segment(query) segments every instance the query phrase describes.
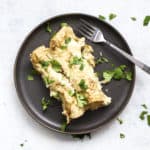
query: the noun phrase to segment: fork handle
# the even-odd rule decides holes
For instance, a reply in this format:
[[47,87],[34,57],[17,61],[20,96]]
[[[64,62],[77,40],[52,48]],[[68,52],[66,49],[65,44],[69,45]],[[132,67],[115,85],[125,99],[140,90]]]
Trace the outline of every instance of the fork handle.
[[108,41],[105,41],[105,43],[111,47],[116,51],[118,52],[123,56],[129,60],[134,64],[149,74],[150,74],[150,67],[145,64],[142,62],[138,60],[132,56],[130,55],[122,49],[120,48]]

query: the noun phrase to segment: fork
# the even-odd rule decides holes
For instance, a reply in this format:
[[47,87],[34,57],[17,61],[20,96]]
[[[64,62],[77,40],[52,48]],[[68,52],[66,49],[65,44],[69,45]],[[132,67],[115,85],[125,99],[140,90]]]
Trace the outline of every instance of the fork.
[[134,64],[149,74],[150,74],[150,67],[145,64],[132,56],[126,52],[122,49],[110,42],[111,41],[106,40],[101,30],[94,26],[90,24],[90,23],[83,19],[80,19],[82,23],[82,24],[79,29],[79,33],[83,36],[87,38],[89,40],[95,43],[105,43],[115,50],[116,51],[126,58]]

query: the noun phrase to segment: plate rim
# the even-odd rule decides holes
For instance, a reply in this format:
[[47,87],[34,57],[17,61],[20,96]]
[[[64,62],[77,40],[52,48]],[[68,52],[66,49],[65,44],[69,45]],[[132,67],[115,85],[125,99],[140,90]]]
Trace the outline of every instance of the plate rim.
[[20,103],[22,104],[29,116],[32,116],[30,117],[41,125],[51,130],[59,133],[68,134],[84,134],[93,132],[100,128],[106,124],[107,124],[110,122],[124,110],[128,103],[132,95],[135,85],[136,75],[136,71],[134,63],[133,66],[133,78],[132,83],[130,87],[130,92],[129,90],[127,97],[126,95],[126,99],[123,106],[122,104],[120,108],[110,119],[108,119],[101,124],[102,125],[97,125],[97,126],[88,130],[84,130],[79,132],[73,131],[64,131],[58,130],[52,127],[53,126],[43,120],[33,111],[32,110],[25,102],[25,98],[23,98],[21,93],[20,93],[18,84],[17,83],[17,75],[16,77],[17,71],[17,63],[19,56],[22,51],[22,48],[25,43],[27,40],[40,26],[49,21],[59,17],[63,17],[73,15],[81,15],[87,17],[88,17],[99,20],[101,22],[102,22],[113,29],[123,40],[125,42],[129,52],[130,52],[131,55],[133,55],[129,45],[128,44],[128,43],[124,37],[122,35],[117,29],[107,22],[102,20],[100,20],[95,16],[90,14],[82,13],[66,13],[62,14],[56,15],[52,17],[50,17],[41,22],[32,29],[25,37],[23,41],[22,41],[20,46],[17,52],[14,64],[13,71],[14,84]]

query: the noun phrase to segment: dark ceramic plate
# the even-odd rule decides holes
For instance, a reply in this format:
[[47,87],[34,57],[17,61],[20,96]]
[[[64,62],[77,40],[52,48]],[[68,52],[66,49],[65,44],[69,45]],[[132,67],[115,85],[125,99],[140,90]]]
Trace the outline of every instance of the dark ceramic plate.
[[[14,71],[15,85],[21,102],[29,114],[36,120],[41,124],[53,130],[60,132],[60,128],[64,118],[61,113],[62,112],[61,103],[51,98],[53,102],[46,112],[42,112],[41,105],[41,101],[42,97],[49,98],[49,91],[45,87],[39,75],[36,75],[34,81],[27,81],[27,75],[31,73],[32,67],[29,58],[29,54],[37,47],[44,44],[44,45],[48,46],[51,37],[60,27],[60,23],[65,22],[72,26],[76,34],[79,36],[78,32],[78,28],[80,25],[80,18],[85,19],[95,26],[99,28],[103,31],[105,38],[109,40],[127,52],[131,54],[129,47],[124,39],[117,30],[107,23],[100,20],[92,16],[81,14],[66,14],[49,19],[37,26],[27,37],[23,43],[20,49],[16,59],[15,67]],[[108,96],[112,97],[112,104],[107,107],[103,108],[99,108],[98,110],[86,112],[83,116],[78,119],[72,121],[68,126],[65,133],[76,134],[88,133],[94,130],[103,125],[109,121],[113,118],[125,107],[128,102],[130,97],[133,90],[135,78],[135,66],[126,59],[117,53],[112,49],[106,45],[102,44],[94,44],[87,40],[87,43],[91,45],[94,49],[94,54],[97,59],[99,56],[99,52],[102,52],[104,56],[108,58],[116,67],[123,64],[127,65],[129,70],[133,72],[133,80],[129,82],[125,80],[116,81],[112,81],[111,83],[104,86],[103,90],[108,89],[107,94]],[[99,72],[112,68],[111,64],[101,64],[94,69]],[[48,22],[49,22],[52,29],[52,34],[46,32],[45,29]]]

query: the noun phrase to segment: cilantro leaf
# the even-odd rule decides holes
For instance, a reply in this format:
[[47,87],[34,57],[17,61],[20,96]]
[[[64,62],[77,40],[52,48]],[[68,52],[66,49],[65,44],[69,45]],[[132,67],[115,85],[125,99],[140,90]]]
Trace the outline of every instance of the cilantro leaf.
[[72,67],[72,65],[80,65],[80,68],[78,68],[82,71],[84,68],[84,66],[83,59],[76,56],[72,57],[69,63],[69,66]]
[[91,138],[91,133],[86,133],[88,134],[76,134],[72,135],[73,138],[77,138],[81,140],[83,140],[86,135],[90,140]]
[[38,62],[43,66],[41,67],[48,67],[50,63],[50,61],[42,61]]
[[34,78],[32,75],[28,75],[27,78],[27,80],[31,81],[35,79]]
[[60,48],[63,50],[67,49],[67,46],[66,45],[62,45]]
[[125,72],[125,78],[130,81],[132,80],[132,72]]
[[46,100],[44,96],[41,101],[42,109],[44,111],[46,111],[48,107],[51,103],[51,101],[50,100]]
[[66,129],[67,125],[66,121],[64,121],[61,126],[61,130],[63,133]]
[[50,84],[51,84],[55,82],[54,80],[51,80],[47,77],[43,77],[43,80],[47,88]]
[[106,17],[102,15],[99,15],[98,19],[99,18],[101,20],[106,20]]
[[62,26],[60,27],[68,26],[68,24],[64,22],[63,21],[60,25]]
[[104,57],[101,57],[96,60],[96,64],[103,63],[108,63],[110,61],[108,59]]
[[57,72],[61,72],[62,71],[62,67],[61,64],[56,60],[54,59],[50,61],[51,64],[53,69]]
[[80,93],[76,93],[76,96],[79,108],[80,107],[85,107],[83,106],[87,105],[87,101],[85,96],[84,95]]
[[145,115],[149,113],[146,111],[142,111],[139,117],[142,121],[143,120],[145,119]]
[[75,92],[73,90],[69,90],[68,93],[70,96],[74,96]]
[[86,84],[84,79],[81,79],[79,85],[82,90],[86,90],[88,87]]
[[147,115],[147,122],[150,127],[150,115]]
[[121,133],[120,132],[120,137],[121,139],[125,138],[125,134]]
[[145,109],[149,108],[147,107],[146,104],[142,104],[141,106]]
[[145,16],[143,23],[143,26],[147,26],[149,24],[150,20],[150,16]]
[[47,23],[46,30],[47,32],[51,33],[52,31],[51,26],[50,28],[50,23]]
[[113,13],[112,13],[110,14],[109,15],[109,20],[112,20],[117,17],[117,15]]
[[65,38],[65,44],[69,44],[71,42],[71,38],[69,36],[66,40]]
[[133,21],[136,21],[136,18],[135,17],[131,17],[132,22]]
[[110,82],[114,75],[114,72],[112,71],[104,71],[103,73],[103,77],[106,82]]
[[123,120],[119,118],[117,118],[117,121],[120,123],[118,124],[123,124]]

